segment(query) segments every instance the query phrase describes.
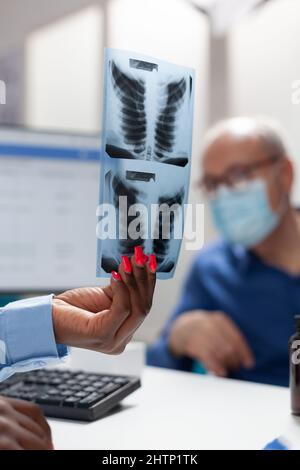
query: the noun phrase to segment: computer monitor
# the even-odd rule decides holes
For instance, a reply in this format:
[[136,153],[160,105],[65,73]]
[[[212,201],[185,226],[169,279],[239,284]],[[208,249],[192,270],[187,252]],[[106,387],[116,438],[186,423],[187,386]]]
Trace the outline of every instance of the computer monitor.
[[0,293],[55,292],[78,286],[94,285],[96,281],[96,212],[99,188],[99,178],[100,136],[64,134],[0,126]]

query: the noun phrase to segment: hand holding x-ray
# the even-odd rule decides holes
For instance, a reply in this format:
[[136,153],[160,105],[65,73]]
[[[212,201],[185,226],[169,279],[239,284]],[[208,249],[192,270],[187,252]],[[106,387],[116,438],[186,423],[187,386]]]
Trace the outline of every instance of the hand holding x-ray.
[[117,272],[113,271],[110,284],[103,288],[97,287],[72,289],[54,297],[52,313],[55,337],[57,342],[81,348],[89,349],[108,354],[121,354],[136,331],[145,319],[151,308],[156,279],[156,264],[154,260],[144,255],[140,249],[136,248],[134,256],[122,260]]

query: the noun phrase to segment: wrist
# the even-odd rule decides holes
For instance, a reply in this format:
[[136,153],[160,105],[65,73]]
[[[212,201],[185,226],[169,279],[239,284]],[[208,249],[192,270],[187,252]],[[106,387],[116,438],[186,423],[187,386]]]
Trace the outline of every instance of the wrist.
[[64,344],[70,346],[86,348],[88,349],[92,347],[95,341],[93,333],[90,329],[90,319],[95,317],[94,315],[84,311],[74,305],[67,302],[55,296],[52,301],[52,314],[54,335],[57,343]]
[[173,355],[177,357],[184,356],[185,354],[185,345],[184,336],[181,325],[181,320],[180,318],[175,321],[175,322],[170,332],[169,339],[169,347],[170,351]]
[[57,343],[62,344],[66,343],[66,339],[64,333],[63,335],[62,320],[61,301],[55,297],[52,300],[52,315],[53,329],[56,342]]

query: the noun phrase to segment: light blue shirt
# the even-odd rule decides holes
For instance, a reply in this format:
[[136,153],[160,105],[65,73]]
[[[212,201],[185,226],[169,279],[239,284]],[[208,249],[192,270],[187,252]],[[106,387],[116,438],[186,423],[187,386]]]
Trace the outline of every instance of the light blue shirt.
[[48,295],[29,299],[21,300],[7,304],[6,306],[0,309],[0,382],[17,372],[24,372],[44,367],[57,362],[66,358],[68,354],[67,346],[56,344],[53,328],[52,317],[52,295]]

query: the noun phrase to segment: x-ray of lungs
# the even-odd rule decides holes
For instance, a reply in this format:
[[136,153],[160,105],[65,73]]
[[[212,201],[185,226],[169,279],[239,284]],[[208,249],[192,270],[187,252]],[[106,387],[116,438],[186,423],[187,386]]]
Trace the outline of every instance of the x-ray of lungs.
[[194,70],[133,53],[119,50],[107,49],[105,55],[105,75],[103,125],[101,157],[100,200],[99,200],[97,234],[98,240],[97,277],[108,277],[112,270],[117,270],[122,255],[132,256],[135,245],[142,245],[146,254],[155,253],[158,263],[158,279],[170,279],[174,274],[182,240],[184,225],[184,209],[188,196],[191,160],[194,97]]

